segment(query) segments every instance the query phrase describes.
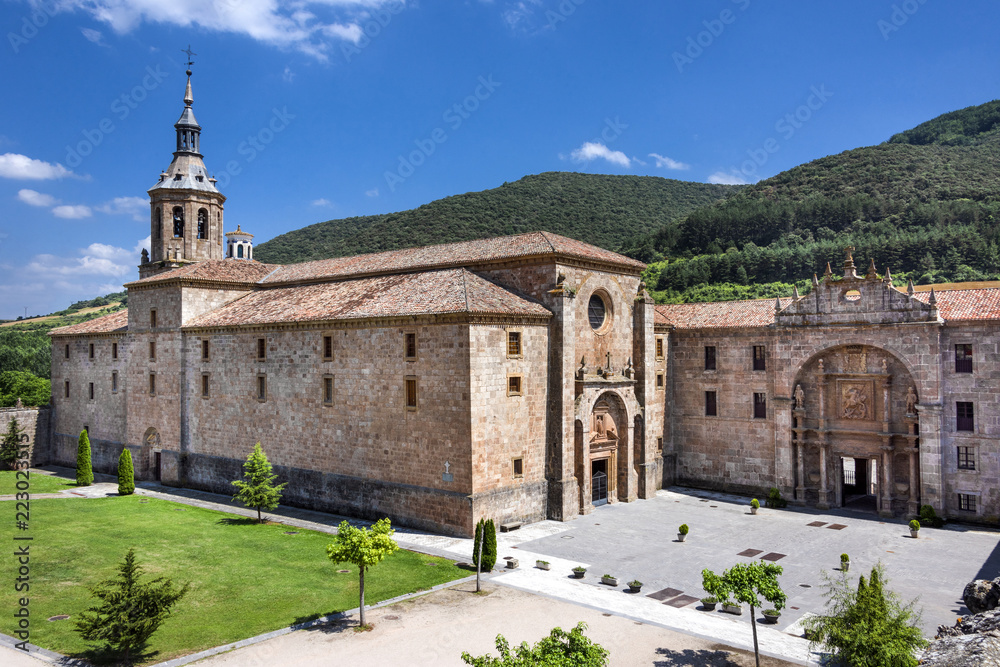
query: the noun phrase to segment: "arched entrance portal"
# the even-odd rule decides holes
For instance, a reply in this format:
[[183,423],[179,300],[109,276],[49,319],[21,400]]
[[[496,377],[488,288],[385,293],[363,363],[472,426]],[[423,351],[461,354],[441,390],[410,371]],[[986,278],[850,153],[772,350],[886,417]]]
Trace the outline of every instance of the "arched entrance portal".
[[617,501],[620,446],[626,444],[627,433],[623,433],[626,417],[624,407],[614,395],[609,394],[599,398],[592,411],[588,445],[590,466],[589,473],[591,484],[591,503],[596,506]]
[[795,501],[825,509],[834,505],[873,510],[884,516],[916,515],[920,504],[919,451],[919,430],[915,384],[905,364],[884,349],[862,345],[844,345],[828,349],[813,357],[800,368],[795,381],[791,436],[796,465]]

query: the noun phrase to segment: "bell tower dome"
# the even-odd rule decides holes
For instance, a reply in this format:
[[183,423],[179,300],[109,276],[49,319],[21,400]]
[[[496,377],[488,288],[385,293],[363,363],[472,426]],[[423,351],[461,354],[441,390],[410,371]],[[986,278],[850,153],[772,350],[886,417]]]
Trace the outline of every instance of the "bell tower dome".
[[[224,258],[223,205],[226,199],[216,187],[216,179],[209,176],[200,152],[201,126],[197,123],[192,109],[193,101],[191,81],[192,71],[188,68],[183,111],[175,126],[176,134],[176,149],[169,167],[161,174],[156,184],[148,190],[151,208],[151,256],[139,266],[140,278],[195,262]],[[196,55],[189,49],[185,51],[190,56]]]

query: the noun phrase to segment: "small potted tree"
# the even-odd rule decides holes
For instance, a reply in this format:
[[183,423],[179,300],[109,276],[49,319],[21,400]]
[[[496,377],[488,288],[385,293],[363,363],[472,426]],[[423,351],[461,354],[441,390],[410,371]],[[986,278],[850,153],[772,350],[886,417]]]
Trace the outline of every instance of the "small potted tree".
[[640,580],[635,579],[627,583],[629,589],[629,593],[639,593],[643,584]]
[[909,522],[910,536],[915,539],[918,538],[918,534],[921,526],[920,522],[916,519],[914,519]]
[[601,579],[602,584],[603,584],[615,587],[619,584],[616,576],[609,574],[604,574]]
[[572,569],[575,578],[580,579],[584,578],[586,572],[586,568],[582,566],[577,566]]
[[689,528],[687,524],[680,524],[677,535],[677,540],[680,542],[684,542],[689,532]]
[[755,498],[753,498],[750,503],[751,509],[751,514],[755,516],[758,512],[760,505],[759,501]]
[[536,568],[544,570],[550,570],[550,562],[543,560],[536,560]]
[[840,557],[841,567],[842,572],[848,572],[850,568],[850,561],[848,553],[842,553]]

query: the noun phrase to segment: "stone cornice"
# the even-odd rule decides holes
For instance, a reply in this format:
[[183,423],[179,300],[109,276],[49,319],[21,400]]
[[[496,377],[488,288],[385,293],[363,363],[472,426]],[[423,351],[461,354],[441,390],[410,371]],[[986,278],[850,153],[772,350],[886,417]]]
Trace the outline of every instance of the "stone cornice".
[[248,325],[238,324],[234,325],[202,327],[196,326],[182,326],[180,332],[188,334],[195,333],[236,332],[258,332],[280,330],[358,329],[381,328],[421,325],[446,325],[450,324],[469,325],[499,325],[510,324],[547,326],[552,315],[523,315],[460,313],[445,313],[408,316],[391,316],[338,320],[315,320],[292,322],[277,322]]

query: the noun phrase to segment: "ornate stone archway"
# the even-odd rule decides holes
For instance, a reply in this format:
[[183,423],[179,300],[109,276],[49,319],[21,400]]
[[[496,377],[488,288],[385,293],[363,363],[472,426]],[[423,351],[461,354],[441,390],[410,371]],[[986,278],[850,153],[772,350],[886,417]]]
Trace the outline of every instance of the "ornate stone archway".
[[616,390],[607,388],[603,391],[595,391],[589,400],[578,400],[575,439],[576,474],[580,490],[580,512],[585,514],[593,511],[595,503],[602,504],[595,496],[594,475],[602,471],[606,476],[606,501],[612,503],[637,499],[637,477],[634,462],[634,430],[632,426],[636,410],[630,411],[627,401],[630,394],[623,397]]

